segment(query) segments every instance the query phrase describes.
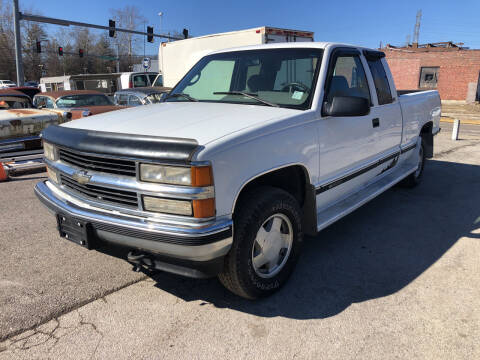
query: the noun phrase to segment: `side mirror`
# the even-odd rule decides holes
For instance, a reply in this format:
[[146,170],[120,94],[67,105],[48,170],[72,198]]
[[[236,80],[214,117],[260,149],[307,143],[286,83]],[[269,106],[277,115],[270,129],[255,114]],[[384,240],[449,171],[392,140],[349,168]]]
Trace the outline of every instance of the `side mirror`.
[[340,117],[364,116],[370,113],[370,102],[367,98],[348,96],[335,96],[330,103],[325,102],[323,109],[323,115],[327,116]]

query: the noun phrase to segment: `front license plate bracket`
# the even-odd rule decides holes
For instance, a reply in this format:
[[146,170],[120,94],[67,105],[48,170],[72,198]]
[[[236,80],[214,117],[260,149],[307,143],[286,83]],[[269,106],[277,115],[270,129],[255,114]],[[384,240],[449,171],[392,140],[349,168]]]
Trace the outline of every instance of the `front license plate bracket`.
[[88,249],[93,249],[93,241],[94,237],[92,235],[91,228],[91,224],[82,220],[77,219],[73,217],[61,214],[57,214],[57,226],[60,236],[64,238]]

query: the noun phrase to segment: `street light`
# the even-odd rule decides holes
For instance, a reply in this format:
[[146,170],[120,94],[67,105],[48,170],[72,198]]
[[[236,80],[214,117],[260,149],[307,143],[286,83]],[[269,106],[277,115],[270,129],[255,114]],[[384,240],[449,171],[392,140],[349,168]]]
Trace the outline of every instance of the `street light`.
[[160,18],[160,27],[159,32],[161,35],[162,27],[162,20],[163,12],[159,12],[158,15]]

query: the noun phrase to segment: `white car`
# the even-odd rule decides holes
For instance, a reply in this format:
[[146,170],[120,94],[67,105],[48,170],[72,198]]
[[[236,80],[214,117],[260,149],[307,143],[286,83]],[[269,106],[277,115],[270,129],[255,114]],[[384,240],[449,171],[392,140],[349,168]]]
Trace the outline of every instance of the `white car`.
[[124,89],[142,87],[149,87],[153,85],[158,74],[157,72],[125,72],[121,74],[119,80],[119,89]]
[[277,290],[287,281],[299,257],[304,234],[313,235],[398,183],[411,187],[421,182],[426,158],[433,157],[433,137],[439,130],[441,107],[438,91],[426,91],[398,95],[383,52],[350,45],[332,43],[299,42],[254,46],[219,51],[203,57],[179,82],[162,103],[121,110],[47,128],[42,134],[49,180],[36,184],[36,195],[57,218],[60,235],[87,248],[94,248],[100,244],[116,244],[132,249],[127,260],[139,267],[150,267],[193,277],[218,275],[222,283],[235,294],[252,299],[268,295]]
[[8,88],[15,87],[18,86],[13,82],[9,80],[0,80],[0,89],[4,88]]

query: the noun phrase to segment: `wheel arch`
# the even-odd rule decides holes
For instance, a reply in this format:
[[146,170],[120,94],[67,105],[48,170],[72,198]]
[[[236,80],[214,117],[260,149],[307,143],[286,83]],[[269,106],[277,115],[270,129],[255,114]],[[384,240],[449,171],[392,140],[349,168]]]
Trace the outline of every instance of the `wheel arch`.
[[261,186],[270,186],[281,189],[289,193],[298,201],[302,211],[302,228],[306,234],[311,234],[316,233],[317,226],[316,207],[316,199],[315,188],[311,183],[311,177],[305,165],[300,163],[292,163],[277,167],[253,176],[246,181],[240,188],[235,196],[232,208],[232,214],[234,218],[240,204],[242,203],[242,197],[252,189]]
[[428,122],[424,124],[421,130],[419,135],[425,142],[425,154],[426,158],[432,158],[433,156],[434,143],[433,134],[433,121],[428,121]]

